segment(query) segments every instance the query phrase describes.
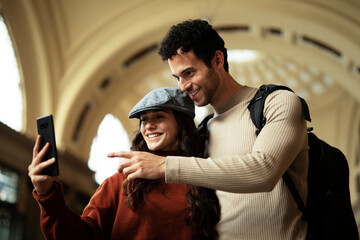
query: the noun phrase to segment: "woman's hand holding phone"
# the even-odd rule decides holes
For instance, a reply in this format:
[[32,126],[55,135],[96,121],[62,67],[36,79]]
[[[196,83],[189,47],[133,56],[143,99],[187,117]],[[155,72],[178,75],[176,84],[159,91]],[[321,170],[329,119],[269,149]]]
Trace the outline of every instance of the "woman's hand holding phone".
[[43,161],[45,155],[51,144],[46,143],[44,147],[40,150],[41,141],[41,137],[42,136],[38,135],[35,145],[33,149],[33,156],[32,161],[28,168],[28,174],[31,180],[38,195],[43,196],[48,195],[52,189],[55,181],[59,181],[59,176],[51,176],[42,174],[43,170],[48,167],[56,161],[55,157],[47,160]]

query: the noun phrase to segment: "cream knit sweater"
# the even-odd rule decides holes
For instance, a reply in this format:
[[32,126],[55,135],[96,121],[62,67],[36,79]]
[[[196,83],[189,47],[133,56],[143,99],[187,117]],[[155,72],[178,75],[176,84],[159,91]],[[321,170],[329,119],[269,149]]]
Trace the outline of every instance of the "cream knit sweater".
[[306,200],[307,188],[306,181],[308,162],[306,123],[302,115],[301,103],[296,95],[288,91],[279,90],[269,95],[265,103],[264,114],[267,119],[266,125],[256,138],[255,131],[256,129],[251,120],[247,106],[257,89],[244,86],[231,98],[221,106],[214,108],[215,116],[208,124],[210,134],[208,149],[208,159],[168,156],[166,164],[166,182],[171,183],[186,183],[216,189],[221,206],[221,219],[217,227],[220,235],[219,239],[257,239],[262,240],[305,239],[307,225],[292,196],[282,179],[283,173],[289,169],[292,178],[302,198]]

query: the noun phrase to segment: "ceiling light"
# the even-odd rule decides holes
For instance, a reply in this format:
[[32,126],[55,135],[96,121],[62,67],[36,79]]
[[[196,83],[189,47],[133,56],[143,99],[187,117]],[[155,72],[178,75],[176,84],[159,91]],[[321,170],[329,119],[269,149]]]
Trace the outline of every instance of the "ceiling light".
[[244,50],[235,49],[231,50],[228,50],[228,61],[231,62],[235,62],[239,63],[248,62],[255,60],[259,56],[259,52],[254,50]]

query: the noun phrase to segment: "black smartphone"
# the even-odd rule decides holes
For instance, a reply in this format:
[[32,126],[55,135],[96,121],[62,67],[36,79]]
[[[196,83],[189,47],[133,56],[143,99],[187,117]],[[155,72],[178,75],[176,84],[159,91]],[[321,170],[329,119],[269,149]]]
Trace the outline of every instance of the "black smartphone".
[[50,143],[50,147],[46,153],[43,159],[43,161],[53,158],[57,159],[54,163],[45,169],[40,173],[44,175],[54,176],[58,176],[59,174],[58,160],[57,155],[57,151],[55,137],[55,133],[54,128],[53,119],[52,115],[48,115],[41,117],[37,118],[37,122],[38,134],[41,135],[41,142],[40,151],[48,141]]

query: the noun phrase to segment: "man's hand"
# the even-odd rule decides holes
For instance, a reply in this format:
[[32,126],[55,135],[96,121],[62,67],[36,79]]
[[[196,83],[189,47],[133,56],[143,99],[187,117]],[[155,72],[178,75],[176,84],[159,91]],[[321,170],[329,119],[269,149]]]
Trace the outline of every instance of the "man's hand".
[[154,179],[159,179],[165,177],[165,169],[166,157],[155,155],[147,152],[133,151],[124,151],[120,152],[116,152],[110,153],[109,152],[108,157],[116,157],[123,158],[118,168],[118,171],[123,173],[129,181],[133,180],[137,178]]

